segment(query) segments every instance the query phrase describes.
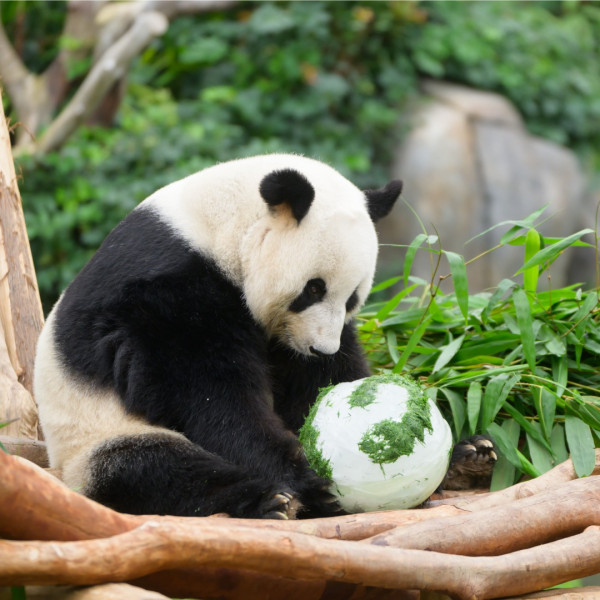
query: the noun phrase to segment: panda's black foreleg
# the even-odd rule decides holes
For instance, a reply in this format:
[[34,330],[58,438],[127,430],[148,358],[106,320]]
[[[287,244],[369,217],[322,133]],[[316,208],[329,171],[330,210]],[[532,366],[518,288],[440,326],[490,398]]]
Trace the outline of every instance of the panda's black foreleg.
[[295,517],[298,506],[291,488],[251,474],[247,470],[231,463],[182,438],[165,434],[117,437],[97,447],[89,459],[89,484],[83,491],[90,498],[121,512],[133,514],[165,514],[181,516],[205,516],[224,511],[233,517],[286,519]]

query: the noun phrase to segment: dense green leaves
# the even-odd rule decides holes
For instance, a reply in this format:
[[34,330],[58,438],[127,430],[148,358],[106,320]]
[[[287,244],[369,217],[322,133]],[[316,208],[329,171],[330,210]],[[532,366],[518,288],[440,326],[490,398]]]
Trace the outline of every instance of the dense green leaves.
[[[378,369],[408,372],[429,386],[430,396],[436,398],[453,428],[456,439],[477,433],[489,433],[495,438],[501,456],[493,481],[494,489],[511,485],[520,474],[535,476],[548,470],[571,454],[578,475],[590,474],[595,462],[594,446],[600,439],[600,307],[597,290],[585,291],[575,286],[540,291],[531,281],[527,291],[516,281],[505,279],[491,292],[468,295],[466,280],[454,285],[454,294],[446,294],[428,282],[409,276],[406,280],[412,285],[397,292],[392,302],[377,301],[377,291],[362,314],[361,335],[372,364]],[[526,236],[519,233],[521,229],[533,230],[539,211],[534,217],[507,223],[513,233],[503,237],[505,245],[519,238],[524,247],[524,262],[541,251],[526,247]],[[584,236],[595,245],[587,229],[562,240],[556,238],[551,245],[563,252]],[[465,261],[459,256],[444,252],[454,266],[452,277],[466,278]],[[421,236],[412,248],[421,248],[425,237]],[[540,235],[539,247],[549,247]],[[396,285],[406,279],[404,275],[395,279]],[[392,339],[397,346],[390,352]]]
[[[418,95],[418,78],[431,75],[508,95],[534,131],[559,141],[569,141],[600,163],[596,150],[600,145],[600,64],[595,57],[600,35],[600,9],[591,3],[434,2],[243,2],[226,11],[172,19],[167,33],[147,48],[128,75],[128,89],[113,129],[83,128],[62,149],[38,160],[19,159],[20,183],[44,306],[49,307],[118,221],[134,206],[156,188],[207,165],[245,155],[284,150],[311,155],[331,163],[362,187],[377,187],[387,180],[387,165],[405,130],[408,101]],[[10,38],[16,41],[28,67],[39,74],[63,47],[72,47],[83,42],[61,34],[67,4],[6,0],[0,3],[1,18]],[[452,272],[463,319],[470,298],[464,287],[465,279]],[[529,228],[537,217],[533,215],[512,225],[502,238],[503,243]],[[422,238],[407,254],[402,275],[406,284],[416,249],[434,241]],[[88,58],[69,66],[70,77],[81,77],[90,63]],[[532,291],[535,267],[529,268],[525,290]],[[10,112],[10,100],[5,93],[3,101]]]

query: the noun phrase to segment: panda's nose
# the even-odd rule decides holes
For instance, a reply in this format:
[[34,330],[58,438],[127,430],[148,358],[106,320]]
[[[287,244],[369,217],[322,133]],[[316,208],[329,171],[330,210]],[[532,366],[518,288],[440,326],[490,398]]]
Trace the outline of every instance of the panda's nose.
[[324,357],[331,356],[331,355],[316,349],[315,347],[311,346],[310,345],[309,349],[311,353],[319,357]]

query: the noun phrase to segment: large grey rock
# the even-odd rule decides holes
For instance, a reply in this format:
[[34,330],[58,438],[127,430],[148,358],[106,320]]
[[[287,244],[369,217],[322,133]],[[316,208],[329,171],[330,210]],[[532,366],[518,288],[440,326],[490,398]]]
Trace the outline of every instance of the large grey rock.
[[[444,249],[461,253],[468,259],[495,245],[508,227],[500,228],[465,245],[468,240],[501,221],[521,219],[548,203],[544,217],[553,217],[540,229],[544,235],[568,235],[586,225],[585,180],[574,153],[551,142],[534,137],[527,132],[519,115],[510,102],[498,95],[440,82],[426,82],[423,87],[430,99],[412,113],[412,126],[394,160],[392,175],[405,181],[403,197],[416,210],[430,233],[438,232]],[[471,291],[496,285],[503,277],[512,277],[522,263],[523,247],[508,247],[474,262],[467,270]],[[418,221],[401,202],[381,225],[381,241],[385,244],[407,244],[421,231]],[[384,247],[381,254],[383,274],[397,274],[402,268],[403,251]],[[561,257],[552,268],[552,286],[562,285],[568,280],[569,258]],[[425,252],[415,262],[415,273],[427,279],[431,278],[431,263]],[[449,271],[443,264],[441,275]]]

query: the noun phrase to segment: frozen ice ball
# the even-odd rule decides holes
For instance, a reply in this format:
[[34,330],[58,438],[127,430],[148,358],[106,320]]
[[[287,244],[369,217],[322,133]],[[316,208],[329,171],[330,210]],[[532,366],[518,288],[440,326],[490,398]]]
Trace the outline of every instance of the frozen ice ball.
[[432,494],[442,481],[447,470],[452,447],[451,429],[433,401],[428,399],[420,384],[406,376],[394,375],[376,375],[364,379],[338,384],[322,391],[300,431],[300,439],[312,468],[320,475],[332,481],[331,491],[336,495],[342,508],[349,512],[410,508],[420,504]]

